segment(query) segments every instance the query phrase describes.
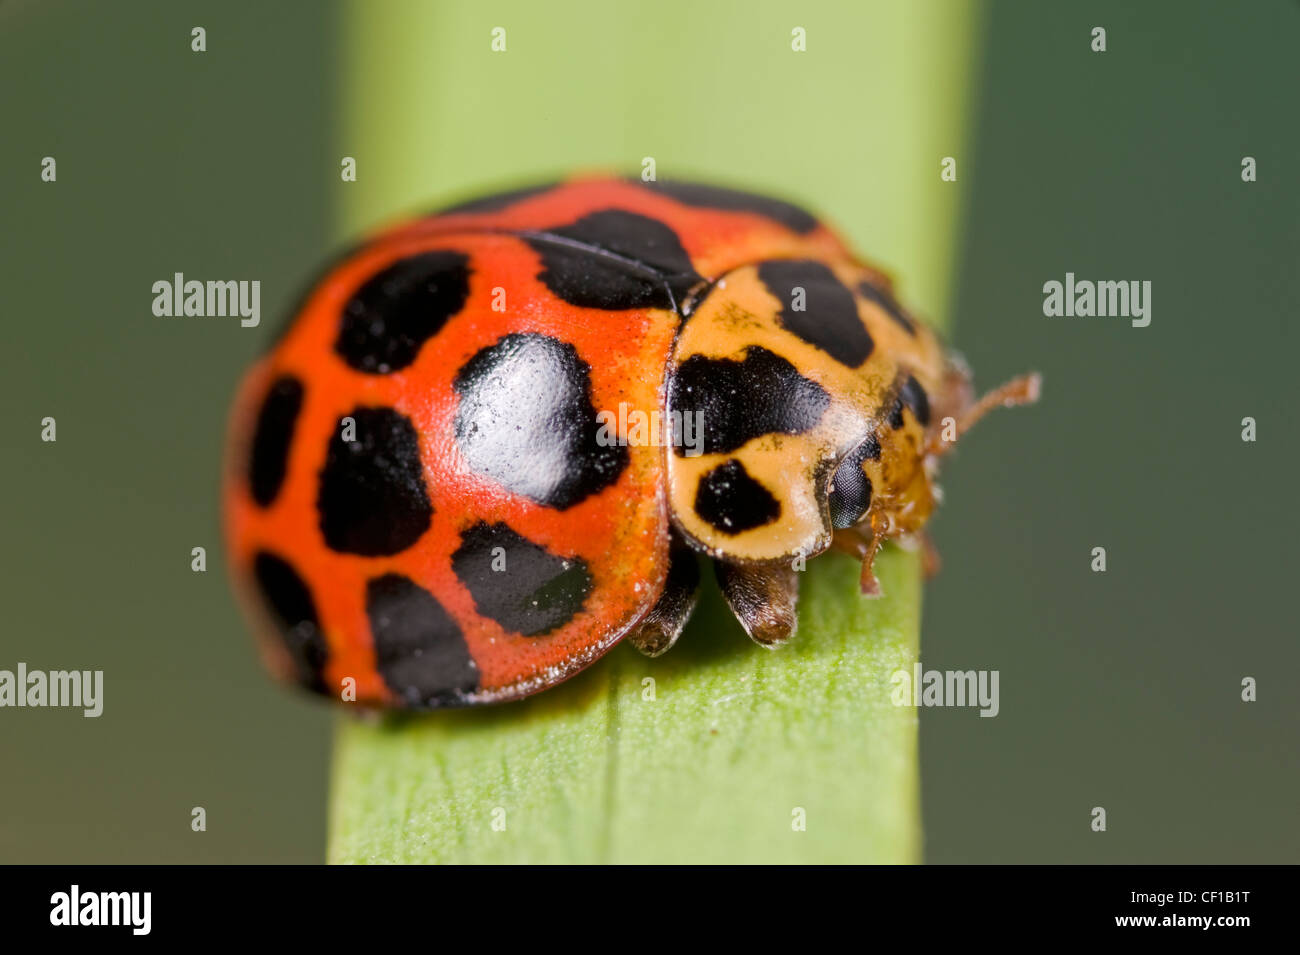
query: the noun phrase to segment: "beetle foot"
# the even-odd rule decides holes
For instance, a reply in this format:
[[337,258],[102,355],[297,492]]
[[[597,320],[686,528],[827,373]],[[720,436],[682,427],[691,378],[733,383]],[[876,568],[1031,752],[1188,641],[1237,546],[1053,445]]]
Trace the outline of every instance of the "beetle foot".
[[694,551],[675,539],[670,551],[668,573],[663,592],[654,606],[627,638],[637,650],[650,657],[656,657],[670,649],[679,637],[697,602],[700,578],[698,558]]
[[769,565],[744,565],[715,560],[715,574],[727,603],[749,636],[762,647],[775,648],[795,635],[797,628],[797,613],[798,581],[796,571],[784,563]]

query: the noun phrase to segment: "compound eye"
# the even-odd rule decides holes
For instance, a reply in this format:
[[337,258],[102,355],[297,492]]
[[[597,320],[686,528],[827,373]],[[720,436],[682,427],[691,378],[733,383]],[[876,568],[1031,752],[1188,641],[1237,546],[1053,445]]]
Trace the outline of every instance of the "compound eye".
[[871,504],[872,484],[863,467],[865,460],[879,460],[881,451],[879,443],[874,435],[870,435],[843,459],[834,474],[828,499],[832,524],[837,530],[853,526],[865,518]]

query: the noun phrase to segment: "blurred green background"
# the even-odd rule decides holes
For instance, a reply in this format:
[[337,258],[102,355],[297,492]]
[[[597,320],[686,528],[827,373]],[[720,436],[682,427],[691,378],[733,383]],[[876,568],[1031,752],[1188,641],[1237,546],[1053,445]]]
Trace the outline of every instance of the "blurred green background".
[[[275,687],[263,676],[226,584],[218,532],[219,453],[230,391],[320,263],[355,231],[408,204],[400,183],[427,168],[429,202],[578,164],[635,168],[646,154],[670,171],[786,193],[839,222],[862,252],[896,271],[906,300],[950,319],[953,337],[985,386],[1032,367],[1047,378],[1040,407],[991,417],[946,466],[947,500],[935,527],[946,570],[927,587],[921,658],[925,667],[1000,670],[1001,715],[924,709],[920,734],[927,861],[1299,862],[1296,672],[1300,671],[1291,585],[1296,525],[1292,310],[1300,299],[1300,131],[1294,121],[1300,10],[1296,3],[992,4],[513,4],[437,4],[405,40],[428,49],[417,75],[441,123],[411,115],[422,148],[400,155],[382,148],[391,115],[367,80],[343,91],[349,52],[381,44],[355,9],[327,3],[76,3],[0,2],[0,208],[4,489],[0,667],[105,669],[105,715],[94,721],[68,710],[0,709],[0,862],[318,861],[324,858],[325,794],[332,713]],[[261,278],[263,325],[252,331],[229,319],[155,319],[150,285],[177,270],[202,278]],[[1043,318],[1041,285],[1070,271],[1089,278],[1151,280],[1153,323]],[[915,111],[968,117],[964,147],[916,134]],[[930,238],[936,222],[960,213],[962,227],[952,263]],[[493,60],[487,31],[505,23],[510,52]],[[924,43],[969,37],[976,59]],[[957,155],[959,182],[939,182],[939,157]],[[359,182],[339,182],[340,156],[358,156]],[[789,52],[790,26],[808,28],[808,53]],[[342,109],[359,118],[354,142],[340,142]],[[1259,679],[1259,702],[1240,703],[1242,677]],[[57,157],[58,183],[39,181],[40,158]],[[38,440],[43,416],[58,418],[58,443]],[[209,572],[191,573],[189,552],[207,546]],[[208,832],[190,832],[190,807],[207,808]],[[1089,571],[1092,547],[1107,547],[1108,573]],[[1108,832],[1089,831],[1089,810],[1107,807]],[[190,52],[191,27],[206,27],[208,53]],[[1240,181],[1244,155],[1258,159],[1259,182]],[[1107,53],[1088,49],[1093,26],[1107,28]],[[1238,437],[1245,415],[1260,423],[1256,444]],[[882,74],[879,62],[944,64]]]

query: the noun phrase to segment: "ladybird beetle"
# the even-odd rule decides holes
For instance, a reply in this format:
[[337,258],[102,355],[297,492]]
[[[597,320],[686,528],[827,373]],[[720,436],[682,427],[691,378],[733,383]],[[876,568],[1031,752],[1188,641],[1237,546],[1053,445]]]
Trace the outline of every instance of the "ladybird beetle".
[[918,540],[936,501],[935,465],[952,440],[991,407],[1035,401],[1039,377],[1026,375],[974,402],[968,372],[898,301],[885,274],[855,257],[832,231],[799,207],[775,199],[696,184],[586,177],[470,202],[384,230],[330,269],[306,297],[284,336],[244,380],[234,405],[224,497],[227,546],[274,671],[313,690],[376,707],[433,708],[508,701],[556,684],[593,662],[624,637],[651,656],[671,647],[694,607],[701,554],[711,558],[722,593],[746,631],[762,646],[775,647],[796,630],[797,562],[835,547],[862,559],[861,591],[878,593],[871,562],[883,539]]

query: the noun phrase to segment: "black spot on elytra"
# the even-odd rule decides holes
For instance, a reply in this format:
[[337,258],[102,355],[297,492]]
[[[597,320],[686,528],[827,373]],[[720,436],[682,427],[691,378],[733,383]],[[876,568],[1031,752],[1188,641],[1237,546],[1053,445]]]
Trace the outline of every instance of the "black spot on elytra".
[[252,496],[255,502],[262,507],[268,507],[277,497],[286,473],[287,461],[297,418],[300,413],[304,392],[301,382],[293,376],[282,376],[272,384],[259,412],[252,441],[249,465],[249,477]]
[[686,205],[728,211],[753,213],[769,219],[799,234],[806,234],[817,228],[818,220],[805,210],[793,204],[776,199],[742,191],[688,182],[644,182],[634,177],[633,181]]
[[845,528],[858,524],[866,515],[871,505],[872,485],[862,466],[866,460],[879,460],[881,455],[880,445],[875,435],[870,435],[855,448],[843,459],[835,472],[828,500],[832,524],[836,528]]
[[479,673],[459,626],[434,596],[403,575],[390,573],[369,581],[366,588],[366,608],[373,637],[377,668],[388,687],[409,705],[432,707],[454,705],[479,687]]
[[[749,346],[742,361],[693,355],[679,365],[669,382],[669,409],[683,415],[683,421],[699,421],[702,425],[703,453],[723,453],[735,450],[754,438],[767,433],[800,434],[816,426],[829,404],[829,395],[819,384],[799,374],[794,365],[770,351],[758,346]],[[676,453],[683,456],[689,448],[676,446]]]
[[[860,318],[856,300],[850,290],[839,281],[828,267],[819,262],[807,260],[770,260],[759,264],[758,275],[770,293],[780,301],[782,309],[780,320],[783,327],[806,342],[820,349],[847,366],[856,367],[862,364],[872,352],[873,342]],[[795,309],[797,288],[804,289],[802,309]]]
[[715,528],[730,536],[774,522],[781,513],[780,503],[763,485],[750,476],[739,460],[730,459],[704,475],[697,489],[694,505],[697,514]]
[[461,399],[455,417],[455,435],[460,451],[473,471],[487,475],[511,491],[553,508],[566,509],[614,483],[629,462],[627,447],[597,442],[599,428],[591,398],[590,366],[579,358],[573,345],[534,332],[507,335],[474,355],[459,371],[453,384]]
[[883,309],[888,316],[910,334],[915,335],[917,331],[915,325],[891,294],[867,281],[863,281],[858,284],[857,289],[859,295],[876,304]]
[[321,529],[329,547],[336,551],[367,556],[393,555],[409,547],[429,528],[433,509],[427,497],[416,429],[407,417],[390,408],[357,407],[348,415],[355,420],[355,441],[344,440],[342,419],[337,423],[329,444],[317,501]]
[[546,193],[556,187],[559,183],[552,182],[543,184],[507,191],[463,202],[438,210],[437,215],[465,214],[475,214],[501,211],[527,199]]
[[299,684],[319,692],[324,692],[323,669],[329,654],[310,589],[289,563],[274,554],[263,551],[257,553],[253,562],[254,578],[268,607],[279,626],[281,638],[293,663]]
[[371,374],[384,374],[405,368],[414,362],[422,346],[463,308],[469,293],[469,258],[461,252],[440,250],[421,253],[399,260],[365,282],[344,306],[342,322],[334,349],[352,369]]
[[570,304],[583,307],[616,310],[652,307],[674,309],[690,287],[701,281],[675,232],[660,221],[623,210],[609,209],[586,214],[574,223],[523,236],[542,259],[543,269],[537,276],[553,294]]
[[312,277],[309,283],[299,286],[293,300],[293,305],[281,319],[279,325],[271,339],[271,348],[278,346],[286,337],[314,295],[326,284],[338,268],[353,258],[366,247],[363,242],[356,242],[333,253],[328,260]]
[[927,426],[931,419],[931,413],[928,396],[923,387],[914,377],[910,375],[903,384],[889,416],[889,422],[892,428],[899,428],[903,426],[903,407],[909,407],[921,426]]
[[461,545],[452,556],[453,571],[471,593],[478,611],[501,625],[505,630],[525,636],[541,636],[565,625],[582,610],[593,583],[586,562],[579,558],[564,558],[519,535],[504,523],[487,524],[480,522],[461,534]]

